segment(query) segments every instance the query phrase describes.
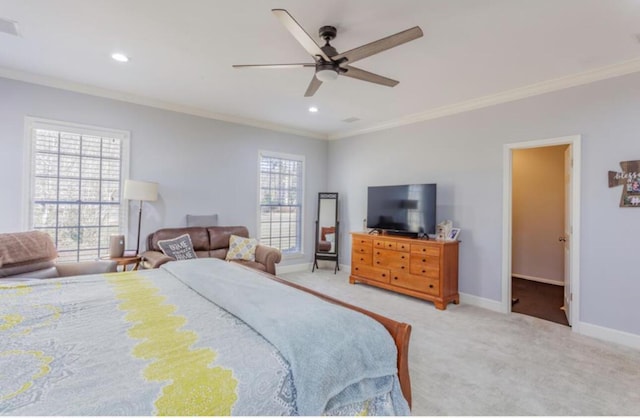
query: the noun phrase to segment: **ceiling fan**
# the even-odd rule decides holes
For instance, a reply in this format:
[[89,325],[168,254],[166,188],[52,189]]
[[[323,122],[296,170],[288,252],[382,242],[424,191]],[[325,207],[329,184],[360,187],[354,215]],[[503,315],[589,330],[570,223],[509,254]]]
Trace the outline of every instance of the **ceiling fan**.
[[417,26],[395,34],[361,46],[339,54],[336,49],[328,43],[337,36],[337,29],[332,26],[322,26],[319,30],[319,37],[325,41],[325,45],[320,47],[285,9],[273,9],[272,11],[285,27],[314,59],[315,63],[285,64],[246,65],[233,65],[234,68],[280,68],[315,67],[315,73],[305,93],[305,97],[313,96],[324,81],[331,81],[337,79],[341,75],[390,87],[397,85],[398,81],[369,72],[352,66],[350,64],[373,55],[423,36],[422,30]]

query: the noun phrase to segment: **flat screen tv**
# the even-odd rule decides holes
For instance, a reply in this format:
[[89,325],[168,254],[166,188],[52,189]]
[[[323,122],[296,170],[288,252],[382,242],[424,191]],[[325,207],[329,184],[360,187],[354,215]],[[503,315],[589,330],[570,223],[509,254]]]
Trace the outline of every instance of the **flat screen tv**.
[[436,222],[436,184],[413,184],[409,185],[379,186],[368,186],[367,227],[384,231],[391,234],[395,234],[419,237],[424,237],[430,234],[435,234]]

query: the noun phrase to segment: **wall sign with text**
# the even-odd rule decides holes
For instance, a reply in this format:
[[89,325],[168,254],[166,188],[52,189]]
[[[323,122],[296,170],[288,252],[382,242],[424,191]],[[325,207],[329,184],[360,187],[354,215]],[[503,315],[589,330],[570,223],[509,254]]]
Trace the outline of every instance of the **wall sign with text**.
[[640,160],[633,161],[624,161],[619,163],[623,171],[620,172],[608,171],[608,179],[609,187],[623,186],[622,190],[622,194],[620,202],[620,207],[640,207]]

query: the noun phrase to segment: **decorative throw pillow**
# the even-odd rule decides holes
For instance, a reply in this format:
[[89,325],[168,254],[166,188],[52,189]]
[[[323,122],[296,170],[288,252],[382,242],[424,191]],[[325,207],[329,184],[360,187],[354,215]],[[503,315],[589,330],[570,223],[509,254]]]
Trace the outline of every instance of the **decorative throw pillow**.
[[156,242],[164,254],[177,260],[195,259],[197,256],[194,251],[192,242],[189,234],[184,234],[173,239],[163,240]]
[[258,243],[257,239],[251,238],[246,238],[234,235],[230,235],[229,248],[226,256],[226,260],[240,260],[255,261],[255,253]]

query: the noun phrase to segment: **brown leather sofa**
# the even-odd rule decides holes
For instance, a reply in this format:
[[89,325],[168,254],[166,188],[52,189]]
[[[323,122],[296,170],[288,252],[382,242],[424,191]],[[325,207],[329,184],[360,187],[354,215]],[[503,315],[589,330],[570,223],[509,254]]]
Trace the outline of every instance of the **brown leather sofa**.
[[[173,239],[188,232],[191,239],[197,257],[208,257],[225,259],[228,249],[230,236],[235,235],[248,238],[249,234],[247,228],[243,226],[212,226],[206,227],[168,228],[158,230],[147,237],[147,251],[142,254],[143,259],[142,264],[143,268],[156,268],[169,261],[175,260],[165,255],[157,244],[159,240]],[[281,259],[281,252],[275,248],[258,244],[255,254],[255,261],[233,260],[244,265],[276,275],[276,265]]]
[[61,263],[56,263],[57,251],[51,237],[46,233],[38,231],[26,231],[28,232],[6,233],[0,234],[0,279],[36,278],[41,279],[103,273],[116,272],[117,266],[116,262],[107,260]]

